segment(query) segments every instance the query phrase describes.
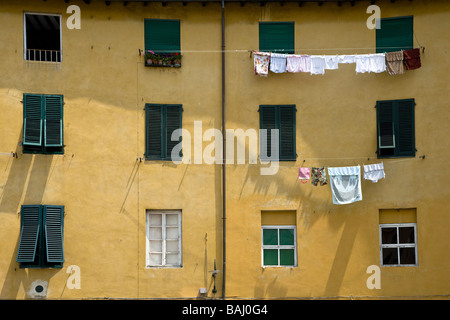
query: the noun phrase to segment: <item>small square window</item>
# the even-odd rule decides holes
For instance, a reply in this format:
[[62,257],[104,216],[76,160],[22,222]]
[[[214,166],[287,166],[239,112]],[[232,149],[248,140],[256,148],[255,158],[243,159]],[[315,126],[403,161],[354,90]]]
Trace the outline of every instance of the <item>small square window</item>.
[[295,51],[295,47],[294,26],[294,22],[259,22],[259,50],[265,52],[284,53],[289,54],[293,54]]
[[406,223],[404,224],[380,224],[381,254],[381,266],[417,266],[417,252],[416,229],[416,223]]
[[262,225],[262,266],[277,266],[284,267],[295,266],[297,265],[296,258],[296,227],[284,225],[274,226]]
[[389,52],[412,49],[413,47],[413,16],[406,16],[404,17],[384,18],[380,20],[380,28],[376,30],[376,52],[379,53]]

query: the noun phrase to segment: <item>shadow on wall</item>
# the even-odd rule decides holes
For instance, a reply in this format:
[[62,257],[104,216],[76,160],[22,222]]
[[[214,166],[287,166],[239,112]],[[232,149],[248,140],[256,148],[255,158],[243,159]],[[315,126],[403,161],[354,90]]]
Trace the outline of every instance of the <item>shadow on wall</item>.
[[[28,298],[33,296],[32,284],[37,280],[41,281],[35,285],[42,285],[44,294],[46,291],[45,284],[59,269],[25,269],[19,268],[19,264],[16,260],[20,236],[20,209],[22,204],[41,204],[50,172],[53,156],[51,155],[35,155],[22,153],[21,138],[16,149],[17,158],[13,158],[9,174],[2,193],[0,196],[0,214],[12,214],[16,215],[18,220],[17,227],[17,240],[13,256],[10,259],[10,263],[0,295],[1,299],[12,299],[16,298],[22,284]],[[21,132],[20,137],[23,137]]]

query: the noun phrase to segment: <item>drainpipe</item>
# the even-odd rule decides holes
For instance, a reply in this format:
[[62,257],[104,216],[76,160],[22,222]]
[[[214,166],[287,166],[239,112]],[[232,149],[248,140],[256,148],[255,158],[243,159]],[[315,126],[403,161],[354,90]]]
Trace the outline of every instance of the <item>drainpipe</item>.
[[222,200],[223,240],[223,271],[222,296],[224,300],[226,296],[225,294],[226,274],[226,168],[225,164],[226,152],[226,142],[225,119],[225,23],[224,6],[225,8],[224,0],[222,0],[222,29],[221,27],[222,35],[222,149],[223,147],[222,154]]

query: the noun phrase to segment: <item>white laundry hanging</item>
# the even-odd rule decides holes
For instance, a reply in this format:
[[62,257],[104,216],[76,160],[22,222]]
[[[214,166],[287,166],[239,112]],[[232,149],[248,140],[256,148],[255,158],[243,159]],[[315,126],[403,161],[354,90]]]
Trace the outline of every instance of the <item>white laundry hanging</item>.
[[366,180],[370,180],[374,183],[383,178],[385,178],[384,166],[382,162],[378,164],[364,165],[364,179]]
[[330,184],[332,192],[334,204],[347,204],[362,200],[360,166],[352,166],[350,167],[342,167],[328,168],[328,173],[330,180]]

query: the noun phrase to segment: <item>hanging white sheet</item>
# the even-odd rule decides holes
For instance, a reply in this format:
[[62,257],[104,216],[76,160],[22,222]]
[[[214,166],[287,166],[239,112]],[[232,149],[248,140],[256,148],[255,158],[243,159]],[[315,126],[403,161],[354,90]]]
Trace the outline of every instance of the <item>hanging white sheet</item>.
[[350,167],[342,167],[328,168],[328,173],[330,180],[330,184],[332,192],[334,204],[347,204],[362,200],[361,181],[360,166],[352,166]]

